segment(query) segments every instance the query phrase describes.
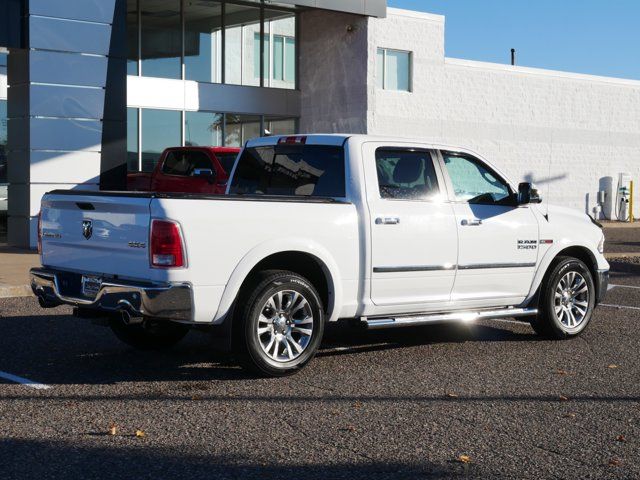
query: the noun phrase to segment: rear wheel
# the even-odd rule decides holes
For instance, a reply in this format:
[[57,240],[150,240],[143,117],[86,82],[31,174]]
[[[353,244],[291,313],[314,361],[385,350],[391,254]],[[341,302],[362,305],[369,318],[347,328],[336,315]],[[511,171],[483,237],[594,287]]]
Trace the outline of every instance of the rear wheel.
[[592,275],[587,266],[581,260],[570,257],[558,257],[550,268],[541,288],[538,315],[531,320],[531,325],[538,334],[547,338],[562,339],[573,337],[582,333],[590,323],[595,305],[595,287]]
[[269,271],[260,273],[252,284],[242,293],[238,303],[234,339],[236,350],[244,367],[259,374],[273,377],[289,375],[302,369],[315,355],[322,339],[324,327],[324,313],[318,293],[312,284],[305,278],[295,273],[286,271]]
[[164,321],[146,317],[142,323],[134,324],[126,324],[122,318],[113,316],[109,321],[109,325],[118,339],[138,350],[164,350],[172,347],[182,340],[186,335],[190,328],[189,326],[169,321]]

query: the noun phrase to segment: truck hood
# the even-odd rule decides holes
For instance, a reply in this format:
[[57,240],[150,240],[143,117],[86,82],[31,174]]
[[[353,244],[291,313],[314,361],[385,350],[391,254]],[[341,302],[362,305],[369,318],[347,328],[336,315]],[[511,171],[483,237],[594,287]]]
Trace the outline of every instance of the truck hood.
[[546,205],[541,204],[538,211],[542,215],[548,214],[548,224],[551,228],[556,238],[571,243],[587,245],[596,248],[602,237],[603,231],[587,214],[579,210],[550,204],[547,209]]

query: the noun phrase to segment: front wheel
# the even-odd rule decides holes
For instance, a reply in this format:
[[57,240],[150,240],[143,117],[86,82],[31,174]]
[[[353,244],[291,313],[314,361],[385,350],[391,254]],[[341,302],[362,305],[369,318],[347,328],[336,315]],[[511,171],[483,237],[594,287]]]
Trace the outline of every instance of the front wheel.
[[282,271],[267,271],[259,274],[255,281],[239,298],[234,337],[237,352],[244,367],[263,375],[275,377],[289,375],[302,369],[315,355],[322,339],[324,327],[324,313],[319,295],[313,285],[305,278],[292,272]]
[[110,327],[118,339],[138,350],[164,350],[172,347],[182,340],[190,330],[189,326],[173,322],[158,320],[146,317],[142,323],[131,324],[125,323],[123,319],[119,317],[112,317],[109,321]]
[[591,273],[586,265],[581,260],[570,257],[559,257],[552,265],[543,283],[540,294],[539,313],[531,322],[532,327],[541,336],[554,339],[565,339],[579,335],[586,329],[592,318],[596,298],[594,281]]

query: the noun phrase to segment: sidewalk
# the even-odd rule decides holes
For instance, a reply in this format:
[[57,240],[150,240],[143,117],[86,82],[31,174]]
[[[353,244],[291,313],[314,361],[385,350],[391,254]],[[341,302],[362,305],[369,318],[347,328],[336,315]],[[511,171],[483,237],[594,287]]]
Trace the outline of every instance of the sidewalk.
[[36,252],[28,250],[23,250],[4,246],[0,246],[0,298],[21,297],[32,295],[31,289],[29,285],[29,269],[40,265],[39,257]]
[[[40,265],[39,255],[35,251],[17,249],[12,247],[0,246],[0,298],[22,297],[32,295],[31,289],[29,285],[29,269]],[[627,223],[613,223],[607,222],[604,229],[606,238],[605,249],[605,255],[611,260],[626,258],[640,258],[640,221],[633,224]]]

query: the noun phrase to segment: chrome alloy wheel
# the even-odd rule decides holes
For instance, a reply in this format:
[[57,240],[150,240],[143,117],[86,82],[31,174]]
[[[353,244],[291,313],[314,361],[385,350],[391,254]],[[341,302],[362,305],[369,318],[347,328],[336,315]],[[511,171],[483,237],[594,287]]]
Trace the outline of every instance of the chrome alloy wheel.
[[290,290],[284,290],[276,293],[266,302],[261,311],[257,326],[258,339],[263,351],[273,360],[277,362],[288,362],[297,358],[305,351],[311,340],[313,333],[313,314],[309,303],[301,293]]
[[589,287],[584,277],[579,273],[574,271],[570,271],[561,278],[556,288],[554,296],[554,307],[556,316],[562,325],[568,329],[575,329],[581,325],[587,315],[589,303]]

